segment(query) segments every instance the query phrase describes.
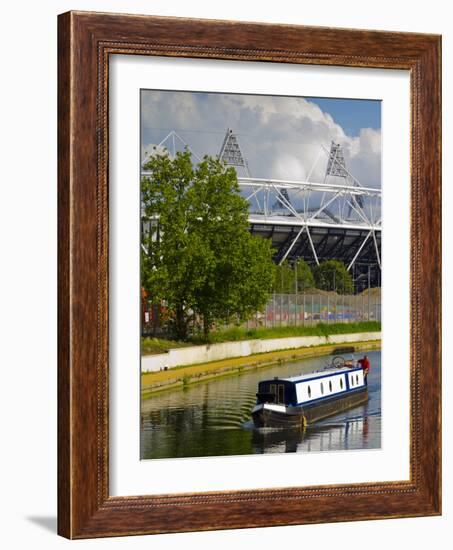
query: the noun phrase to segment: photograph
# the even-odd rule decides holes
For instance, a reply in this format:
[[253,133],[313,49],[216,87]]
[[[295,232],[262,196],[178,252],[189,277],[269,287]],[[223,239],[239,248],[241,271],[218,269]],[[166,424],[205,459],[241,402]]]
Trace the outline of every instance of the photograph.
[[453,246],[453,156],[443,154],[453,143],[453,29],[446,2],[360,4],[353,0],[316,2],[151,2],[46,0],[4,3],[2,32],[4,85],[0,87],[3,132],[1,233],[2,395],[2,547],[6,550],[130,550],[269,550],[289,545],[318,550],[344,545],[349,550],[381,550],[402,543],[412,550],[451,549],[453,517],[452,431],[453,417],[451,354]]
[[381,449],[381,150],[381,103],[380,99],[262,95],[193,91],[141,89],[140,94],[140,212],[140,327],[141,370],[140,455],[141,460],[276,453],[340,452]]

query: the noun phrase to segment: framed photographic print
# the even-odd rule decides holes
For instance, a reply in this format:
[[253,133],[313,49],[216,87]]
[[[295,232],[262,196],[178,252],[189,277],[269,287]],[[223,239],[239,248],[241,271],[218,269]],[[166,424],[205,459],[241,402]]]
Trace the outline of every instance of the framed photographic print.
[[432,515],[440,514],[440,383],[440,37],[431,35],[77,12],[59,16],[59,534],[77,538]]

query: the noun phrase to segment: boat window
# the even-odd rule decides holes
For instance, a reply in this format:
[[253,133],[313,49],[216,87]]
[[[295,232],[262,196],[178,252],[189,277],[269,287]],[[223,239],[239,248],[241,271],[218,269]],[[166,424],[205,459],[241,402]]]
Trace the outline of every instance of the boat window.
[[311,395],[311,389],[309,384],[308,386],[308,396],[310,399]]
[[276,397],[276,385],[274,384],[270,384],[270,388],[269,391],[270,393],[275,395]]
[[284,385],[282,384],[281,383],[278,387],[278,402],[280,403],[284,403]]
[[351,386],[354,386],[354,379],[352,375],[350,379],[351,383]]
[[358,375],[356,375],[356,383],[358,384],[359,383],[358,379]]
[[321,394],[324,394],[324,387],[322,381],[320,385],[321,387]]
[[329,381],[329,391],[332,392],[332,381]]
[[340,388],[343,389],[343,380],[344,379],[340,378]]

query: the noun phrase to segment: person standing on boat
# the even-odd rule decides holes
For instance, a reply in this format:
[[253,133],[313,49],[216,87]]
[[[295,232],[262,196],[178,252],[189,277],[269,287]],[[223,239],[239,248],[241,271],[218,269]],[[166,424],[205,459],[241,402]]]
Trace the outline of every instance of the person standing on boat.
[[367,378],[370,368],[370,362],[366,354],[364,356],[362,359],[358,360],[358,363],[361,367],[363,371],[365,382],[367,379]]

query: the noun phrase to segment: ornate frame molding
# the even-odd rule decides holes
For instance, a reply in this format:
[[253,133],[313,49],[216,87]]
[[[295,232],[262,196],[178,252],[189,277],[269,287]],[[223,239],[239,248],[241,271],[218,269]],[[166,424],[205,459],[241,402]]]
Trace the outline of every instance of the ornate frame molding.
[[[440,472],[441,450],[440,308],[441,300],[441,214],[440,37],[431,35],[277,25],[79,12],[70,12],[59,16],[59,119],[58,136],[59,158],[58,176],[59,194],[59,407],[58,530],[63,537],[76,538],[324,522],[440,514],[441,483]],[[411,78],[411,422],[410,481],[152,496],[109,497],[108,485],[108,58],[113,55],[154,55],[364,67],[410,70]],[[281,507],[282,501],[290,501],[291,507]]]

